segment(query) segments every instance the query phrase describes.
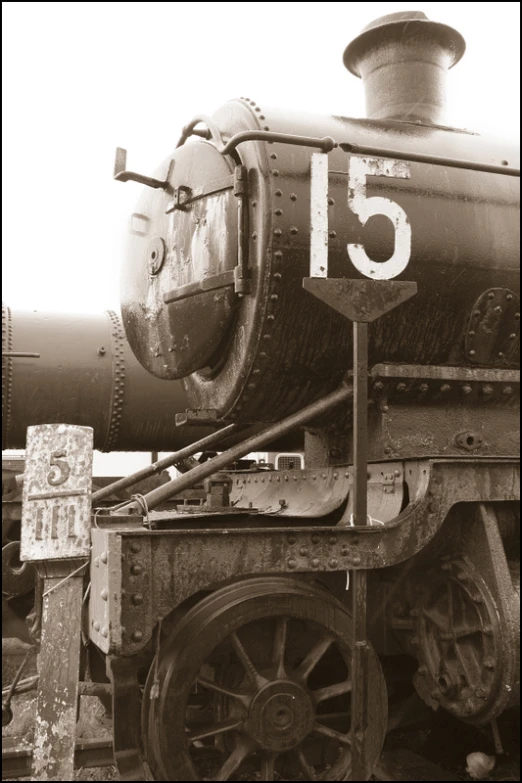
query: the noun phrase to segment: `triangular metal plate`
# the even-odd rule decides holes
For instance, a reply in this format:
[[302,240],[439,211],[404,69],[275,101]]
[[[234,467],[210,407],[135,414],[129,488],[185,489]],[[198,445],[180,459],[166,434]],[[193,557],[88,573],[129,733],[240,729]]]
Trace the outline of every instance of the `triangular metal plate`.
[[392,281],[337,278],[303,278],[303,288],[350,320],[358,322],[371,322],[405,302],[417,293],[417,283],[406,281]]

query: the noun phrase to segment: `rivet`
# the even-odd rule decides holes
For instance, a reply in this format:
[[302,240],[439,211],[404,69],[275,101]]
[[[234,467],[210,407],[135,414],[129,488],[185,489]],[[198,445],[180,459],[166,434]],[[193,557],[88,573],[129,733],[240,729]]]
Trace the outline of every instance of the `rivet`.
[[300,549],[300,554],[303,556],[308,556],[308,549],[304,546],[303,545]]
[[260,374],[260,370],[258,369],[254,369],[252,374],[254,375],[258,375]]
[[380,390],[384,389],[384,383],[380,382],[382,381],[376,381],[374,385],[374,389],[379,391]]
[[268,358],[268,354],[265,352],[260,352],[259,356],[261,359],[265,359]]
[[298,232],[298,228],[294,226],[290,228],[290,232],[292,235],[296,235]]
[[337,234],[338,233],[334,230],[330,230],[332,231],[329,231],[329,237],[332,238],[336,238]]
[[447,393],[451,390],[451,386],[448,384],[444,384],[440,387],[440,391],[443,393]]
[[317,568],[320,564],[320,562],[318,558],[312,558],[311,562],[311,566],[315,568]]
[[270,300],[273,301],[277,301],[279,297],[278,296],[277,294],[273,294],[270,296]]
[[277,250],[274,254],[275,258],[280,259],[283,257],[283,253],[281,250]]
[[257,239],[258,235],[256,231],[254,231],[251,236],[252,236],[252,239],[255,240]]
[[517,335],[515,333],[511,333],[509,336],[510,341],[511,340],[515,340]]
[[255,110],[256,112],[260,112],[261,111],[260,107],[256,107]]
[[495,296],[494,291],[493,293],[492,291],[488,293],[488,299],[492,300],[493,298],[494,300]]
[[504,353],[502,352],[498,352],[498,355],[497,353],[498,358],[504,358]]
[[280,237],[282,234],[282,230],[280,228],[276,228],[273,233],[274,233],[275,236]]
[[252,382],[250,382],[249,384],[248,382],[247,388],[251,389],[255,389],[256,388],[256,384]]
[[263,126],[263,130],[268,131],[270,130],[269,126]]
[[143,601],[143,596],[141,593],[137,593],[133,595],[132,594],[131,600],[134,605],[140,605]]
[[520,313],[518,312],[514,314],[514,318],[517,320],[521,319],[520,318]]
[[385,404],[383,404],[380,409],[383,412],[388,412],[389,410],[389,406]]
[[108,562],[108,555],[106,551],[105,551],[101,553],[100,558],[101,562],[105,564]]
[[134,564],[131,568],[131,573],[136,576],[140,575],[144,571],[143,570],[142,566],[138,564]]
[[352,558],[352,562],[355,566],[356,565],[360,564],[361,560],[361,558],[359,555],[355,554],[354,554]]
[[281,216],[283,213],[282,209],[279,208],[275,210],[274,214],[277,216]]
[[296,562],[294,559],[290,559],[288,562],[288,566],[290,569],[294,569],[296,566]]
[[403,382],[399,382],[396,387],[397,391],[402,392],[406,390],[406,384]]
[[386,446],[384,447],[384,451],[386,454],[390,454],[392,452],[392,448],[390,446]]
[[482,392],[485,396],[489,396],[493,394],[494,390],[493,386],[489,385],[484,385],[481,390]]
[[441,564],[441,570],[444,571],[451,571],[451,564],[446,562]]
[[258,201],[254,200],[252,202],[252,207],[256,207],[257,206],[257,202]]
[[476,352],[476,351],[472,349],[472,350],[469,351],[469,356],[475,356]]
[[479,310],[475,310],[473,314],[474,317],[477,318],[481,316],[481,311]]
[[100,630],[100,623],[97,621],[95,621],[93,625],[94,630],[97,632],[101,631]]
[[269,340],[271,339],[271,335],[269,334],[264,334],[263,337],[264,340]]
[[279,170],[275,169],[271,172],[274,177],[278,177],[279,175]]
[[280,272],[276,272],[275,274],[274,272],[273,279],[276,280],[280,280],[282,276],[282,273]]
[[288,534],[287,538],[287,542],[292,545],[295,544],[297,539],[296,538],[295,534]]
[[273,314],[269,314],[268,316],[267,314],[267,321],[271,322],[275,320],[275,316]]
[[502,390],[503,395],[507,396],[511,396],[513,394],[513,390],[511,386],[507,386]]
[[275,160],[276,158],[277,160],[277,154],[275,153],[271,153],[270,156],[270,158]]
[[341,550],[341,552],[342,556],[346,557],[347,556],[350,554],[350,551],[348,547],[344,546]]
[[266,119],[265,116],[266,115],[260,114],[259,117],[260,120],[264,120]]
[[469,395],[472,391],[472,387],[468,385],[463,385],[461,388],[461,393],[465,395]]
[[328,198],[328,204],[329,206],[333,206],[335,203],[334,199],[332,198]]
[[502,308],[501,306],[497,306],[494,308],[494,312],[498,313],[502,313]]
[[418,672],[421,676],[424,676],[428,674],[428,670],[427,666],[423,665],[419,667]]
[[335,545],[337,542],[337,538],[335,535],[331,535],[330,537],[329,535],[328,543],[331,545]]
[[484,666],[489,669],[493,669],[495,665],[494,659],[490,658],[486,658],[485,660],[484,658]]
[[281,189],[280,191],[279,189],[275,191],[275,196],[280,197],[284,194],[283,193]]
[[109,637],[108,636],[108,630],[106,627],[102,627],[101,630],[101,635],[105,638]]
[[338,560],[333,558],[329,562],[329,567],[332,568],[337,568],[338,566]]
[[513,299],[513,295],[511,294],[507,294],[506,297],[507,301],[512,301]]
[[108,599],[108,590],[105,588],[103,588],[100,593],[100,598],[101,596],[102,600],[107,601]]
[[297,195],[295,193],[291,193],[290,195],[290,199],[293,201],[296,201],[297,199]]
[[471,337],[475,336],[476,332],[474,330],[470,330],[468,333],[469,336]]
[[134,642],[140,642],[143,638],[143,634],[140,630],[136,630],[132,632],[131,636],[131,640]]
[[100,564],[99,557],[95,557],[93,562],[95,567],[99,567]]
[[311,538],[312,542],[312,543],[316,544],[320,542],[320,536],[317,534],[313,534]]
[[419,391],[422,393],[426,393],[428,390],[428,384],[424,383],[421,383],[419,387]]
[[401,471],[397,469],[397,470],[394,471],[395,478],[396,477],[400,477],[401,475]]

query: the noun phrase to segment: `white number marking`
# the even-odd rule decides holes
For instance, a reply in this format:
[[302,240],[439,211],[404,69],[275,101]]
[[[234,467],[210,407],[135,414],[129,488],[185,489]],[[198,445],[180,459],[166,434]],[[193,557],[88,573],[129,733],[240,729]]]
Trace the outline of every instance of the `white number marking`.
[[394,278],[406,269],[411,255],[411,228],[407,215],[399,205],[389,199],[381,197],[366,198],[366,176],[378,176],[407,179],[411,177],[408,163],[399,160],[375,158],[364,158],[352,156],[349,162],[348,191],[348,207],[359,219],[363,227],[373,215],[384,215],[390,219],[395,228],[395,245],[393,255],[383,263],[372,261],[368,256],[363,245],[354,243],[347,246],[349,256],[354,266],[369,279],[386,280]]
[[326,278],[328,274],[328,155],[323,153],[313,153],[311,157],[311,226],[310,249],[310,277]]

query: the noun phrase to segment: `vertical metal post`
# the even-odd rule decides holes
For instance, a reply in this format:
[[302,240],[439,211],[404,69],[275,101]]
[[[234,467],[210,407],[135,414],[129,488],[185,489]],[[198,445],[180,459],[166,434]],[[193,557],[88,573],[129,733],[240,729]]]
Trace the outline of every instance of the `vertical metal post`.
[[[366,743],[366,732],[368,724],[368,685],[367,681],[368,669],[367,624],[366,618],[367,608],[367,571],[354,570],[351,574],[353,626],[354,635],[352,661],[352,724],[351,728],[352,750],[351,780],[358,781],[367,780]],[[368,324],[355,321],[353,325],[354,409],[354,503],[354,526],[363,526],[367,524],[367,418],[368,396]]]

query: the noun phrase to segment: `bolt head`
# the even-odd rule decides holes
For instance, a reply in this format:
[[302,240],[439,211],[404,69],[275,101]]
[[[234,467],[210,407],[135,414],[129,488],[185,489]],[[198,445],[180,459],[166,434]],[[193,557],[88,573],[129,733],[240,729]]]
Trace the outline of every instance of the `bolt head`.
[[131,636],[131,640],[134,642],[140,642],[143,638],[143,632],[139,630],[136,630],[132,632]]

